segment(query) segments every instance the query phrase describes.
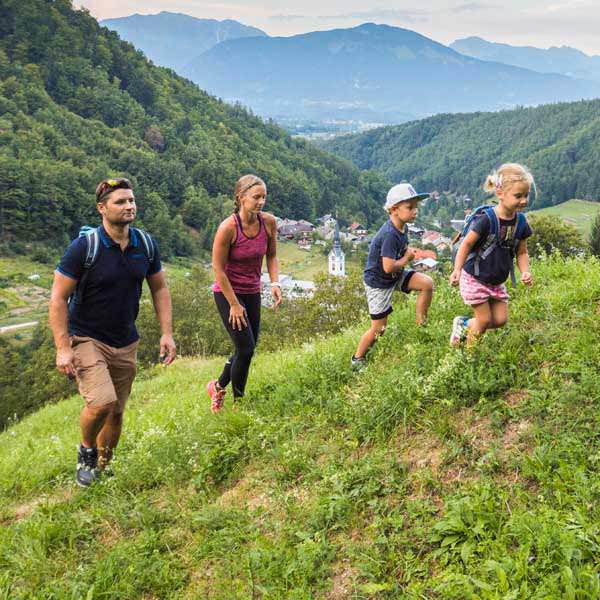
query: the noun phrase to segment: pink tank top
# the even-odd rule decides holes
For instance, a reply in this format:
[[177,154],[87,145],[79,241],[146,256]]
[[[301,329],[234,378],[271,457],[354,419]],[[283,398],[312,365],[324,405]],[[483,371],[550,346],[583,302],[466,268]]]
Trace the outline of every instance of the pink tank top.
[[[244,234],[239,214],[234,214],[236,225],[236,239],[230,250],[228,260],[225,267],[225,271],[234,291],[241,294],[249,294],[260,293],[261,287],[260,283],[263,259],[267,252],[268,238],[263,219],[259,214],[259,230],[257,235],[251,238]],[[222,292],[221,288],[215,280],[211,289],[215,292]]]

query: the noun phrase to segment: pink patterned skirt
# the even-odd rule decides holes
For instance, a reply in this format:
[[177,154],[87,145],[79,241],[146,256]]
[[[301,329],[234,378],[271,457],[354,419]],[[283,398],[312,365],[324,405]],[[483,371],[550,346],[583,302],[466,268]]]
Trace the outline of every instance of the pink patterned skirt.
[[500,284],[496,285],[488,284],[477,279],[462,269],[459,283],[461,295],[466,305],[476,305],[481,304],[491,299],[508,303],[509,299],[505,284]]

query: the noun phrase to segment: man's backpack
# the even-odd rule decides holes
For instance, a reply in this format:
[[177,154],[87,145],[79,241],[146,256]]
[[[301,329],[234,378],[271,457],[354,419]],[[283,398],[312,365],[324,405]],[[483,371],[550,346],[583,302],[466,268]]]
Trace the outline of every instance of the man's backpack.
[[[474,209],[467,219],[462,231],[457,234],[452,243],[452,257],[453,263],[455,259],[461,244],[472,225],[475,217],[485,213],[490,223],[490,230],[486,239],[479,242],[477,247],[467,257],[467,261],[474,257],[474,274],[477,278],[480,273],[480,262],[488,257],[496,247],[501,246],[509,249],[511,253],[511,257],[514,261],[518,245],[522,238],[525,231],[527,221],[525,215],[521,212],[517,213],[517,220],[512,237],[501,241],[499,236],[500,230],[499,220],[492,205],[483,205]],[[516,280],[514,270],[514,265],[511,261],[510,276],[512,285],[516,286]]]
[[[78,305],[82,304],[85,289],[89,273],[91,268],[95,263],[100,253],[101,243],[99,228],[87,226],[81,226],[78,237],[86,237],[86,253],[84,261],[82,274],[72,295],[69,301]],[[150,264],[152,264],[155,258],[155,248],[150,235],[144,231],[137,228],[130,227],[140,239],[146,255]]]

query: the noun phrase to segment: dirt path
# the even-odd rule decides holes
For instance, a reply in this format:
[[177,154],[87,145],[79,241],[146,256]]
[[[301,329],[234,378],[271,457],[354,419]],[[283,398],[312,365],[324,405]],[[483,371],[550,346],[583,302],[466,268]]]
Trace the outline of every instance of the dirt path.
[[40,321],[31,321],[33,322],[29,322],[18,324],[7,326],[0,327],[0,334],[1,334],[23,328],[36,326],[39,322]]

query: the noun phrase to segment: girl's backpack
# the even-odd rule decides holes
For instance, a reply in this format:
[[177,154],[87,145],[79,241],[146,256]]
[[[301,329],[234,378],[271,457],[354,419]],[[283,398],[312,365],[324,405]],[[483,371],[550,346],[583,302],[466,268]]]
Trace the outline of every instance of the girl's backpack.
[[[99,255],[101,244],[99,228],[84,225],[80,229],[78,237],[85,237],[87,248],[83,266],[82,274],[72,295],[69,301],[79,305],[82,303],[85,289],[90,269],[95,263]],[[130,227],[142,241],[142,245],[150,264],[153,263],[155,256],[155,248],[150,235],[146,232],[137,228]]]
[[[479,242],[478,246],[467,256],[467,261],[475,257],[474,266],[474,272],[475,278],[480,274],[480,262],[488,257],[496,247],[501,246],[510,250],[512,259],[515,259],[517,247],[522,238],[527,223],[525,215],[521,212],[517,213],[517,220],[516,225],[513,231],[513,236],[504,240],[500,240],[499,235],[500,226],[498,218],[494,210],[494,205],[483,205],[474,209],[467,219],[463,228],[462,232],[459,232],[452,242],[452,251],[451,255],[454,263],[459,247],[472,225],[474,218],[479,215],[485,213],[490,223],[490,230],[489,234],[485,240]],[[510,276],[512,285],[516,286],[516,280],[514,270],[514,264],[511,263]]]

